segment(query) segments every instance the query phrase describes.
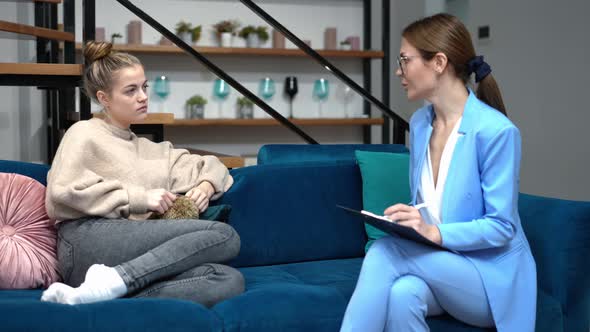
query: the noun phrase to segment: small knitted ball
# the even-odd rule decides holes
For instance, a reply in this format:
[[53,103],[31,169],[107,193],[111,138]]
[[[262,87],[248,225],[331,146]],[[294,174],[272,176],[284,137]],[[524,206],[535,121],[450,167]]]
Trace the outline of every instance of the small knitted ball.
[[174,202],[171,208],[164,213],[165,214],[155,213],[152,215],[152,219],[198,219],[199,215],[199,211],[197,207],[191,199],[185,196],[178,196]]

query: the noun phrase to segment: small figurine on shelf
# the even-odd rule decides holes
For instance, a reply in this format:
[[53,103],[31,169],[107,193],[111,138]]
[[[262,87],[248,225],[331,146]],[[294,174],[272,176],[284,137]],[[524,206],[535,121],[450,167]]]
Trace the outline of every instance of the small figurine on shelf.
[[233,36],[235,35],[237,29],[239,28],[240,24],[237,20],[224,20],[217,23],[213,26],[219,39],[221,47],[232,47]]
[[257,48],[266,42],[269,38],[269,34],[267,31],[267,27],[261,26],[256,27],[252,25],[249,25],[241,29],[239,36],[246,40],[246,47],[253,48]]
[[186,43],[190,45],[193,41],[192,34],[192,28],[191,24],[182,20],[176,24],[176,26],[175,31],[177,36],[181,39]]
[[186,119],[204,119],[204,112],[205,106],[208,101],[202,96],[197,94],[188,99],[185,104],[186,108]]
[[105,41],[105,36],[106,36],[105,32],[105,28],[103,27],[96,27],[95,30],[95,41]]
[[118,38],[122,38],[122,35],[118,33],[113,33],[111,36],[111,43],[114,44],[116,43],[116,39]]
[[135,45],[142,44],[142,26],[141,21],[137,20],[133,20],[128,23],[127,28],[127,44]]
[[280,31],[274,30],[272,32],[272,47],[275,48],[283,49],[286,47],[285,38],[285,37]]
[[360,50],[360,37],[358,36],[350,36],[345,39],[351,44],[351,50]]
[[324,49],[329,50],[336,50],[337,48],[337,28],[333,27],[329,27],[328,29],[327,27],[324,33]]
[[252,119],[253,117],[253,108],[254,104],[251,100],[246,97],[241,97],[237,98],[237,118],[240,119]]

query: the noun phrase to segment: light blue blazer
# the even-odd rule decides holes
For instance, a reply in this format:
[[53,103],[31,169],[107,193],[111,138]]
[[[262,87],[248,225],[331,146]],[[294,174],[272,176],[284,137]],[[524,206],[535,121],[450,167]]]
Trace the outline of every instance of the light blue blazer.
[[[442,218],[443,223],[439,225],[443,246],[456,251],[468,258],[478,270],[483,282],[498,331],[534,332],[536,313],[536,266],[523,230],[518,212],[519,176],[521,153],[521,140],[519,131],[507,117],[481,101],[469,90],[457,141],[443,191]],[[416,203],[417,191],[432,131],[434,114],[432,106],[426,106],[415,112],[410,122],[410,181],[412,196],[412,203]]]

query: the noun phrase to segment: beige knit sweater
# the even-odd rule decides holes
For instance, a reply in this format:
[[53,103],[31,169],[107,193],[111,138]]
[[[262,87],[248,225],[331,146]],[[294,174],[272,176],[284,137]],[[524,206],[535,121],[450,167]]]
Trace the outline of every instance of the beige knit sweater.
[[87,121],[79,121],[67,131],[61,142],[48,175],[48,182],[46,198],[46,206],[49,217],[59,221],[89,216],[102,216],[108,218],[144,219],[149,215],[146,192],[151,189],[163,188],[174,193],[185,193],[203,181],[209,181],[215,189],[214,199],[218,198],[233,185],[233,180],[226,167],[214,156],[191,155],[187,150],[173,148],[169,142],[156,143],[135,135],[131,130],[124,130],[111,125],[100,119],[94,118]]

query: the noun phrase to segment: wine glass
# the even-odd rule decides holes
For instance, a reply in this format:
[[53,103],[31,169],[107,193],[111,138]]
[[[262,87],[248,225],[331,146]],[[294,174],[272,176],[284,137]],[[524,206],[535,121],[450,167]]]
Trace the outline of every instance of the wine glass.
[[298,82],[296,77],[292,76],[288,76],[285,80],[285,93],[289,96],[290,102],[290,104],[289,117],[293,118],[293,99],[298,92]]
[[164,112],[165,107],[164,106],[164,102],[166,98],[170,93],[170,81],[167,76],[163,75],[157,77],[155,81],[154,92],[159,98],[161,102],[160,107],[160,112]]
[[224,81],[221,79],[217,78],[214,82],[214,92],[213,90],[214,95],[217,99],[219,102],[218,114],[218,118],[221,118],[222,112],[222,102],[226,99],[230,92],[230,88],[228,84]]
[[345,117],[347,118],[351,118],[355,115],[349,109],[349,104],[351,101],[353,96],[353,92],[351,88],[349,86],[345,85],[344,85],[342,90],[342,94],[344,101],[344,105]]
[[275,92],[275,81],[270,78],[266,77],[260,81],[259,92],[262,97],[267,100],[271,99],[274,96]]
[[318,117],[321,118],[322,116],[322,102],[328,97],[329,93],[329,81],[323,78],[320,78],[314,82],[313,91],[313,96],[317,98],[319,100]]

